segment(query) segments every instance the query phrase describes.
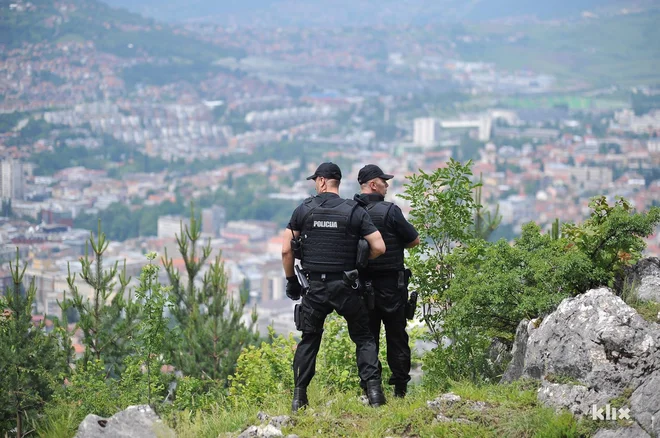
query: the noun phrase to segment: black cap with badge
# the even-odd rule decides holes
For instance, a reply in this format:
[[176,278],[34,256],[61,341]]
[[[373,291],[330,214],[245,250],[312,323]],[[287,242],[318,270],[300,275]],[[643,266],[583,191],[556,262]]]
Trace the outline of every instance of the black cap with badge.
[[360,169],[358,176],[358,180],[359,184],[363,184],[371,180],[376,178],[380,178],[384,180],[388,180],[393,178],[393,175],[383,173],[383,172],[379,166],[373,164],[369,164]]
[[341,180],[342,174],[339,166],[331,162],[326,162],[319,165],[314,174],[306,178],[308,180],[314,180],[318,177],[323,177],[329,179]]

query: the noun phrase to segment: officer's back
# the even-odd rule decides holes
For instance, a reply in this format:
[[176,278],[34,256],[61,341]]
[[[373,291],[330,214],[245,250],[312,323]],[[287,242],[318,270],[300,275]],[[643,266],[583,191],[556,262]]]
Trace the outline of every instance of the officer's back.
[[364,209],[354,201],[340,198],[338,193],[341,176],[340,168],[335,163],[323,163],[308,180],[314,180],[317,196],[306,199],[293,213],[287,229],[292,239],[285,238],[282,249],[283,266],[287,279],[286,294],[295,301],[301,297],[302,289],[294,267],[294,251],[298,250],[304,272],[302,281],[309,284],[309,289],[295,309],[297,328],[303,333],[295,353],[293,366],[295,384],[292,410],[296,411],[308,404],[306,389],[314,375],[316,358],[320,347],[324,321],[328,314],[335,311],[346,320],[350,337],[356,345],[358,367],[360,379],[366,383],[367,394],[371,405],[378,406],[385,403],[381,384],[380,367],[375,340],[368,327],[367,313],[361,298],[356,291],[358,285],[356,265],[357,243],[362,236],[370,245],[370,257],[375,258],[385,252],[385,245],[379,232]]

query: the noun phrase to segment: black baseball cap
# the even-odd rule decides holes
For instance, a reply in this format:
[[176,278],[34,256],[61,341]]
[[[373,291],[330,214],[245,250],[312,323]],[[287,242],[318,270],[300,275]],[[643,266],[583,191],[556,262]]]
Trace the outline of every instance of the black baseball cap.
[[358,174],[358,181],[361,185],[375,178],[380,178],[384,180],[388,180],[393,178],[393,175],[383,173],[382,169],[376,165],[372,164],[368,164],[361,169]]
[[329,179],[341,180],[342,174],[339,166],[331,162],[326,162],[319,165],[314,174],[306,178],[308,180],[312,180],[318,177],[323,177]]

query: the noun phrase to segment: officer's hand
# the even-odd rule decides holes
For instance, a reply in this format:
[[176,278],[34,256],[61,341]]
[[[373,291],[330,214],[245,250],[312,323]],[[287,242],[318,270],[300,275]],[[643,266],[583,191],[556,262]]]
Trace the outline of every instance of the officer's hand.
[[302,290],[301,286],[298,281],[296,275],[286,278],[287,282],[286,289],[286,294],[288,298],[295,301],[300,299],[301,297]]

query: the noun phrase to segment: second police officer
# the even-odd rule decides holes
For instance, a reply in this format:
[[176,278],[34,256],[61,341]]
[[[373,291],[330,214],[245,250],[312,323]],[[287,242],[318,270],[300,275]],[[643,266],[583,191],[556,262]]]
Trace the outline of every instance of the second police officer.
[[[394,175],[385,174],[377,165],[368,164],[359,171],[358,176],[361,192],[353,198],[366,208],[374,224],[379,230],[386,244],[386,253],[375,260],[370,260],[366,269],[361,271],[361,278],[364,283],[370,282],[373,288],[373,309],[369,310],[369,326],[378,347],[381,323],[384,323],[387,348],[387,361],[392,373],[388,383],[394,386],[394,396],[403,398],[407,391],[407,384],[410,380],[411,354],[408,335],[406,331],[406,306],[408,302],[408,293],[407,288],[410,272],[404,268],[404,249],[416,246],[420,241],[417,231],[404,217],[399,207],[392,203],[384,200],[388,187],[388,182]],[[366,388],[365,382],[361,380],[361,387]]]
[[[357,244],[361,237],[369,243],[370,249],[369,258],[377,257],[385,252],[385,245],[380,233],[374,225],[363,207],[353,200],[341,199],[338,194],[341,177],[341,171],[335,163],[322,163],[308,180],[314,180],[317,195],[307,199],[295,209],[288,225],[282,248],[282,261],[287,281],[286,292],[289,298],[296,300],[300,298],[302,289],[294,268],[294,247],[301,243],[301,264],[310,288],[296,307],[296,326],[303,334],[296,348],[293,364],[295,386],[292,407],[293,412],[308,405],[307,388],[315,373],[316,357],[319,351],[325,318],[334,310],[346,320],[350,338],[356,345],[356,356],[360,379],[364,384],[369,402],[373,406],[379,406],[385,403],[381,380],[381,367],[374,338],[368,327],[368,316],[364,302],[357,290],[356,271]],[[355,272],[355,276],[348,280],[346,272]]]

